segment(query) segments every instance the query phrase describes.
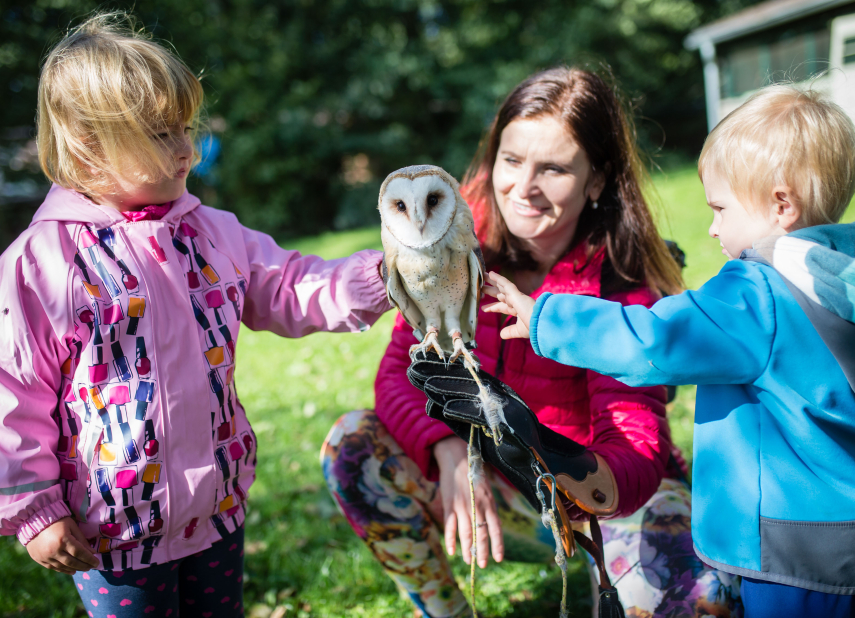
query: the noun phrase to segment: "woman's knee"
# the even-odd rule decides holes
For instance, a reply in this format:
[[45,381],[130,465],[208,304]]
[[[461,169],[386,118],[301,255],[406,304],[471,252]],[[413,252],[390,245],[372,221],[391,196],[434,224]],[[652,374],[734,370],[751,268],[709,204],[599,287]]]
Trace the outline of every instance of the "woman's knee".
[[341,481],[352,478],[354,474],[354,466],[359,466],[366,457],[378,451],[378,436],[383,428],[374,411],[369,409],[351,411],[341,416],[332,426],[320,450],[320,461],[323,473],[327,482],[331,487]]
[[320,450],[320,457],[322,465],[326,459],[338,457],[342,450],[342,444],[345,444],[355,436],[372,432],[371,427],[375,426],[377,417],[373,410],[364,409],[350,411],[338,418],[329,431]]

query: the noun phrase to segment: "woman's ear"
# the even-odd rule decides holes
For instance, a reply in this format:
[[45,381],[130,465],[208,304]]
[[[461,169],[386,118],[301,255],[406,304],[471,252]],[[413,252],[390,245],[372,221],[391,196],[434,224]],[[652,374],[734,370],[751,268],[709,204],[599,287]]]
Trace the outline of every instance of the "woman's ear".
[[772,212],[771,214],[781,228],[788,233],[805,226],[802,220],[802,207],[798,197],[792,189],[792,188],[786,185],[775,185],[771,191]]
[[607,169],[606,172],[592,168],[592,172],[588,182],[588,185],[586,189],[586,195],[592,202],[598,200],[605,186]]

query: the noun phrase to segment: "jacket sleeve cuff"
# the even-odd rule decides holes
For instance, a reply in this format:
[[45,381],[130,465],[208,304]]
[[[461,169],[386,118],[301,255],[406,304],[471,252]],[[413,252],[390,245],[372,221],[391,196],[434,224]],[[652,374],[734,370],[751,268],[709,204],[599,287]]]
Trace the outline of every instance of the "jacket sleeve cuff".
[[21,544],[25,546],[43,530],[59,520],[72,515],[70,509],[65,502],[59,501],[46,506],[26,520],[19,528],[17,532],[17,537]]
[[543,356],[540,350],[538,341],[537,332],[540,314],[548,298],[552,296],[552,294],[547,292],[543,294],[537,299],[530,321],[530,339],[533,349],[538,356]]
[[364,250],[357,253],[363,260],[363,274],[365,303],[370,309],[379,313],[387,311],[391,308],[386,291],[386,286],[381,274],[380,266],[384,258],[383,252],[374,250]]

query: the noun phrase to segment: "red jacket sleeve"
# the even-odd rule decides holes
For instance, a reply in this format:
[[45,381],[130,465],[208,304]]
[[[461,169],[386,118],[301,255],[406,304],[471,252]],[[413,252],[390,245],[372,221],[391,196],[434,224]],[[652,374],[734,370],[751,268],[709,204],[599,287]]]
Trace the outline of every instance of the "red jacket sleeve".
[[404,451],[418,466],[424,475],[431,480],[438,480],[438,470],[432,456],[432,446],[440,440],[454,434],[443,422],[428,417],[425,412],[427,397],[409,382],[406,372],[410,364],[409,347],[417,342],[412,334],[412,330],[398,313],[396,318],[390,343],[381,361],[375,383],[375,404],[377,416]]
[[638,510],[656,491],[665,473],[671,450],[670,434],[665,414],[666,388],[662,386],[639,388],[629,387],[607,376],[588,371],[588,388],[592,418],[593,435],[590,450],[603,457],[611,469],[618,488],[619,502],[616,517],[628,516]]
[[[645,387],[630,387],[616,380],[588,370],[587,381],[592,419],[592,442],[589,448],[605,459],[614,474],[619,494],[619,505],[615,517],[626,517],[638,510],[655,493],[666,471],[672,447],[666,415],[666,390],[665,386]],[[652,293],[640,289],[632,292],[614,296],[609,299],[626,304],[642,304],[649,307],[657,300]]]

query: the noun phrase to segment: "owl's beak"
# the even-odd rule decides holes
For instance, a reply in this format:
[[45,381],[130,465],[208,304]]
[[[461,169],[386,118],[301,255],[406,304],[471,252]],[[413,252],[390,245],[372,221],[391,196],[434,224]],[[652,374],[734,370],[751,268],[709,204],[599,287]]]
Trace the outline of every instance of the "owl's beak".
[[426,219],[422,220],[416,219],[415,223],[420,235],[423,235],[423,231],[425,228],[427,223]]

